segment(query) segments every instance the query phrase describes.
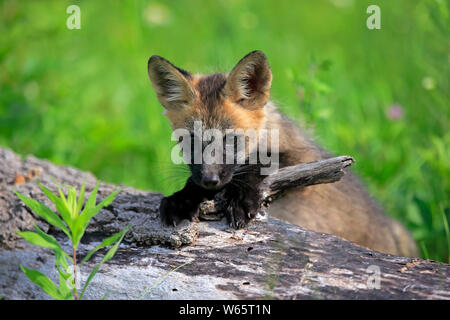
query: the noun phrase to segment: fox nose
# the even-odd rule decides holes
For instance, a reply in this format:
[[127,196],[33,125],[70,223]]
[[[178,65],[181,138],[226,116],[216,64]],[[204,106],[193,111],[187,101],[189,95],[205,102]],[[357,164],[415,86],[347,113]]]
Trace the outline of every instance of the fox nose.
[[212,188],[217,186],[219,182],[219,178],[218,175],[214,174],[212,175],[204,176],[202,179],[202,185],[207,188]]

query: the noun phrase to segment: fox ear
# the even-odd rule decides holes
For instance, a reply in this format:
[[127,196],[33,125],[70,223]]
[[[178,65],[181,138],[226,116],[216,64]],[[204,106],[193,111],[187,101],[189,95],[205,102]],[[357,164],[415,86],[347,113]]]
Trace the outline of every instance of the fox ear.
[[225,89],[226,95],[244,107],[252,109],[262,108],[267,102],[269,98],[272,79],[272,74],[265,54],[260,51],[253,51],[240,60],[236,66],[232,70],[229,74],[226,82]]
[[195,90],[189,80],[191,77],[190,73],[182,69],[176,67],[165,59],[159,56],[152,56],[148,62],[148,74],[153,87],[157,94],[158,99],[163,106],[168,110],[178,110],[192,104],[196,97]]

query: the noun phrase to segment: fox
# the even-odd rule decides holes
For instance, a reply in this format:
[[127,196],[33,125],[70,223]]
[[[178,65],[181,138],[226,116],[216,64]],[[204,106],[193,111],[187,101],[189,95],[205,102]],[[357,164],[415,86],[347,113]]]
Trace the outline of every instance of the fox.
[[[184,129],[194,135],[194,123],[199,120],[203,128],[218,130],[226,136],[228,129],[274,130],[278,130],[278,143],[277,158],[279,168],[329,158],[333,155],[316,143],[309,133],[279,111],[270,97],[272,74],[267,57],[263,52],[256,50],[245,55],[229,73],[194,74],[176,66],[161,56],[153,55],[148,59],[148,76],[173,130]],[[394,255],[415,257],[419,255],[416,243],[403,225],[387,216],[379,204],[371,197],[363,184],[350,169],[346,168],[346,173],[340,181],[334,183],[292,188],[270,205],[268,215],[316,232],[331,234],[372,250]],[[247,160],[244,164],[228,163],[189,163],[190,175],[182,189],[162,199],[160,206],[160,218],[165,225],[175,225],[185,219],[192,221],[198,220],[198,206],[204,199],[212,199],[217,192],[224,191],[228,202],[224,213],[229,223],[236,229],[246,227],[257,215],[260,205],[255,187],[264,179],[257,164],[249,164]],[[251,147],[246,146],[245,157],[252,153]]]

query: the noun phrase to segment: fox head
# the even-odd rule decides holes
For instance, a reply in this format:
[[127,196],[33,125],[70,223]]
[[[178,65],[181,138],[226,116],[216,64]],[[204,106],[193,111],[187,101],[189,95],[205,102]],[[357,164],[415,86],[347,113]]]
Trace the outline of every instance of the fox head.
[[[186,129],[194,136],[194,124],[200,122],[203,130],[211,129],[218,130],[226,137],[226,129],[233,129],[245,130],[252,129],[257,131],[265,126],[266,118],[264,107],[269,100],[272,75],[266,56],[260,51],[253,51],[242,58],[228,74],[219,73],[210,75],[193,74],[175,66],[165,59],[159,56],[152,56],[148,62],[148,72],[150,80],[160,102],[165,109],[165,114],[171,123],[173,129]],[[193,181],[204,188],[211,189],[218,189],[230,182],[238,166],[234,164],[208,164],[204,163],[196,164],[191,162],[190,167]],[[247,154],[252,151],[247,150]]]

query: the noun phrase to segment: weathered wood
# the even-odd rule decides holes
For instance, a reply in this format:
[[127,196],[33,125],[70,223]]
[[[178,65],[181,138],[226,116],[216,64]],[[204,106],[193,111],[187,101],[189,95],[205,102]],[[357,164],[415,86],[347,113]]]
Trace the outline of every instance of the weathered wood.
[[351,165],[354,161],[353,157],[345,156],[341,156],[328,159],[322,160],[281,168],[277,172],[267,176],[262,182],[259,188],[261,193],[266,199],[277,194],[278,193],[290,188],[303,186],[304,187],[317,184],[337,182],[345,173],[343,169]]
[[[161,226],[158,211],[161,194],[124,187],[112,204],[100,212],[99,216],[90,224],[88,232],[80,247],[80,259],[91,248],[107,235],[114,233],[131,222],[133,226],[114,258],[103,266],[85,295],[91,299],[101,298],[108,291],[108,299],[136,299],[170,270],[185,263],[190,262],[170,275],[147,294],[144,298],[157,299],[236,299],[245,298],[256,299],[270,297],[281,299],[450,299],[450,265],[426,260],[400,257],[375,252],[330,235],[315,232],[271,218],[251,223],[246,229],[238,230],[231,229],[224,221],[185,223],[175,228]],[[57,282],[51,250],[35,247],[18,238],[14,231],[31,229],[35,222],[58,238],[68,250],[69,243],[25,207],[13,193],[13,189],[42,201],[51,206],[35,183],[36,178],[54,190],[53,177],[61,183],[79,186],[86,180],[87,191],[92,191],[97,179],[92,175],[69,167],[57,166],[31,156],[23,160],[10,150],[0,149],[0,294],[6,299],[44,299],[49,298],[26,278],[19,268],[19,264],[39,270],[48,275]],[[81,270],[81,277],[84,282],[90,270],[102,257],[103,251]],[[104,197],[117,187],[110,184],[100,183],[99,196]],[[379,289],[372,279],[376,274],[380,270]]]

